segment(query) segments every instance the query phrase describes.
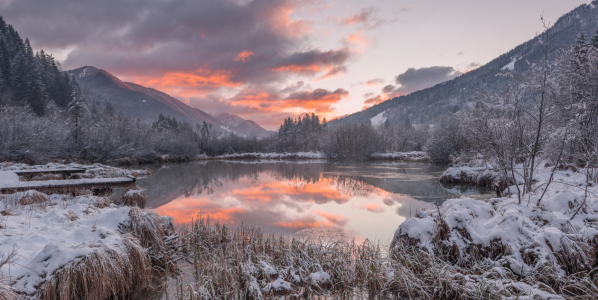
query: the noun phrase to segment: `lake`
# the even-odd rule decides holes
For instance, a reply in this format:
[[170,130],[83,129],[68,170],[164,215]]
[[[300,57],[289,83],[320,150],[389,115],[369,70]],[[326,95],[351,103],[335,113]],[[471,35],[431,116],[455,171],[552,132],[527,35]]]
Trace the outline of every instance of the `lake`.
[[153,175],[138,180],[138,185],[146,190],[147,206],[161,215],[173,216],[177,223],[189,222],[201,215],[234,226],[244,224],[259,227],[267,233],[328,238],[336,238],[377,241],[388,244],[399,224],[414,214],[417,210],[435,208],[434,204],[463,195],[476,198],[488,198],[492,196],[491,191],[470,186],[445,186],[437,179],[448,166],[425,163],[397,162],[354,162],[332,163],[321,160],[307,161],[240,161],[210,161],[166,164],[153,166]]

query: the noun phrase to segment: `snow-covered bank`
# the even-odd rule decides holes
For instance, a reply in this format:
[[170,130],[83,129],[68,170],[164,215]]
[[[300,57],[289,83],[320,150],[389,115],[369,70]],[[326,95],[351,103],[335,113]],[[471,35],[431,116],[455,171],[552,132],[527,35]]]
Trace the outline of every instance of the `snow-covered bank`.
[[325,159],[326,157],[323,153],[319,152],[305,152],[283,153],[263,153],[254,152],[250,153],[238,153],[222,155],[214,156],[201,155],[196,158],[199,160],[212,160],[235,159]]
[[402,152],[380,153],[375,153],[369,156],[371,159],[380,160],[400,160],[414,162],[426,162],[430,160],[429,156],[426,152],[420,151],[413,151],[409,152]]
[[[439,209],[419,211],[415,217],[402,223],[396,232],[391,251],[398,253],[413,246],[456,266],[467,268],[481,264],[489,264],[501,274],[515,274],[491,280],[495,285],[504,286],[525,283],[529,288],[528,296],[537,295],[542,299],[560,299],[583,295],[587,299],[598,296],[595,272],[590,272],[597,266],[598,239],[598,188],[592,181],[586,190],[585,170],[574,172],[570,170],[557,171],[552,182],[542,200],[538,202],[550,177],[551,168],[540,168],[535,176],[535,192],[524,196],[520,204],[516,195],[492,199],[488,202],[465,198],[447,200]],[[471,169],[472,178],[481,173],[480,169]]]
[[75,197],[68,195],[48,195],[34,191],[28,191],[0,196],[0,279],[10,284],[13,290],[24,296],[48,299],[72,299],[86,296],[95,299],[122,298],[149,288],[151,282],[153,257],[147,252],[158,247],[145,245],[148,237],[157,236],[161,239],[163,235],[162,231],[140,230],[140,228],[151,228],[153,223],[161,224],[162,220],[156,214],[144,211],[136,207],[118,206],[110,202],[110,198],[87,195],[82,195]]
[[[272,160],[295,159],[325,159],[327,158],[325,154],[321,152],[305,152],[283,153],[259,153],[239,153],[215,156],[211,156],[203,155],[197,156],[197,160],[223,160],[230,159],[228,160],[237,159],[268,159]],[[370,159],[379,160],[400,160],[418,162],[424,162],[429,161],[429,157],[426,152],[418,151],[413,151],[409,152],[374,153],[370,155]]]
[[478,154],[474,157],[468,157],[465,155],[454,159],[451,167],[444,171],[439,180],[444,183],[469,184],[497,189],[499,191],[503,191],[508,185],[508,184],[498,169],[491,164],[482,156]]
[[[97,163],[96,164],[86,165],[75,163],[65,164],[55,163],[51,163],[43,165],[29,165],[20,163],[2,162],[0,164],[0,171],[4,171],[2,174],[6,174],[5,172],[15,174],[9,171],[26,170],[37,170],[58,169],[75,168],[86,169],[85,173],[72,174],[76,178],[104,178],[127,177],[138,177],[150,175],[152,171],[145,169],[125,169],[119,168]],[[0,177],[0,179],[4,179],[4,177]],[[6,176],[12,176],[11,174]]]

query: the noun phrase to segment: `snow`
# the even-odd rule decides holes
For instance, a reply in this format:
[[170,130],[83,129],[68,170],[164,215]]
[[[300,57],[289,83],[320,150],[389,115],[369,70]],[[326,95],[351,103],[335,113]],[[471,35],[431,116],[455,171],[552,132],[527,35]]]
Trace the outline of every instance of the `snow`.
[[0,208],[3,212],[0,240],[0,253],[7,254],[16,248],[18,255],[14,261],[0,270],[0,276],[12,283],[15,290],[30,295],[35,294],[40,285],[51,278],[54,272],[69,263],[78,261],[82,257],[92,253],[97,247],[107,247],[117,251],[124,251],[123,239],[119,232],[119,225],[129,220],[129,207],[118,207],[114,205],[101,209],[97,208],[94,204],[104,199],[93,196],[79,196],[73,199],[63,195],[50,195],[47,206],[35,205],[13,205],[10,200],[10,196],[4,196],[5,200],[0,201]]
[[374,159],[394,159],[408,161],[420,162],[429,161],[430,157],[426,152],[420,151],[412,151],[410,152],[401,152],[379,153],[375,153],[369,156]]
[[237,153],[224,155],[214,156],[216,157],[198,156],[197,158],[198,160],[217,159],[322,159],[326,158],[325,154],[318,152],[305,152],[283,153]]
[[316,285],[328,282],[330,281],[330,275],[325,272],[321,271],[316,271],[318,272],[311,273],[308,277],[310,280],[312,284],[316,284]]
[[516,61],[520,58],[514,57],[512,57],[510,63],[506,65],[501,68],[502,71],[508,70],[509,71],[513,71],[515,67],[515,65]]
[[137,190],[133,189],[129,189],[124,195],[126,197],[136,197],[134,196],[141,197],[145,197],[144,192],[145,191],[141,189]]
[[[460,257],[465,261],[471,259],[469,250],[474,248],[489,249],[498,244],[504,246],[506,252],[494,259],[495,266],[509,268],[514,274],[523,275],[543,265],[555,266],[565,274],[555,254],[566,250],[568,254],[575,253],[583,257],[583,253],[575,251],[580,243],[585,243],[598,237],[598,199],[590,197],[582,210],[571,220],[578,208],[582,205],[584,197],[585,170],[581,170],[577,173],[572,171],[556,171],[553,182],[547,190],[546,194],[538,206],[536,204],[550,176],[552,169],[548,167],[540,167],[534,177],[536,192],[525,196],[519,205],[517,195],[500,198],[494,198],[487,202],[464,197],[447,200],[440,208],[440,216],[437,209],[418,211],[415,218],[408,219],[400,225],[395,234],[395,241],[407,238],[429,253],[434,253],[438,246],[434,239],[434,235],[437,229],[437,221],[441,218],[450,229],[448,239],[441,241],[444,245],[457,245]],[[459,171],[475,176],[479,169],[460,167]],[[594,185],[588,188],[588,194],[598,194],[598,187]],[[533,255],[533,262],[524,259],[523,255]],[[541,292],[534,289],[533,293],[537,294]],[[457,170],[450,171],[455,175]]]
[[384,111],[380,113],[372,118],[371,119],[371,123],[373,126],[377,126],[382,124],[388,119],[382,115],[387,111]]
[[31,165],[16,163],[11,163],[8,162],[4,163],[0,163],[0,171],[13,171],[36,170],[50,171],[67,170],[74,170],[85,169],[85,173],[80,173],[79,176],[86,178],[105,178],[128,177],[140,177],[148,175],[152,172],[145,169],[125,169],[99,164],[85,165],[74,163],[69,164],[51,163],[44,165]]
[[19,176],[13,172],[5,171],[0,171],[0,187],[2,187],[4,185],[10,185],[19,183]]
[[265,288],[264,287],[264,292],[269,292],[270,290],[277,291],[290,291],[291,289],[291,283],[283,280],[284,279],[279,278],[273,282],[267,284]]
[[[222,155],[211,157],[204,154],[196,156],[196,160],[215,160],[238,159],[256,159],[271,160],[294,159],[326,159],[326,155],[321,152],[303,152],[281,153],[238,153]],[[413,151],[409,152],[373,153],[370,158],[377,159],[390,159],[410,161],[428,161],[429,157],[426,152],[418,151]]]
[[67,186],[85,185],[102,184],[111,184],[129,182],[133,183],[135,179],[127,177],[123,177],[121,178],[100,178],[80,179],[58,180],[32,181],[26,181],[12,182],[4,183],[0,182],[0,188],[13,188],[17,189],[30,188],[42,188],[46,187]]

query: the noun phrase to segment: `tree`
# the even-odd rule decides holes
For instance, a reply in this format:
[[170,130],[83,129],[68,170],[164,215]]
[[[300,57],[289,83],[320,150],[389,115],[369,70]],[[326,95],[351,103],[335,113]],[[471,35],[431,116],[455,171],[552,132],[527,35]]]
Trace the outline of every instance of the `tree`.
[[74,149],[80,151],[83,147],[82,143],[84,122],[86,118],[87,114],[87,106],[85,100],[81,94],[78,86],[73,78],[72,95],[72,101],[68,104],[69,117],[68,122],[70,129],[69,136],[72,142]]

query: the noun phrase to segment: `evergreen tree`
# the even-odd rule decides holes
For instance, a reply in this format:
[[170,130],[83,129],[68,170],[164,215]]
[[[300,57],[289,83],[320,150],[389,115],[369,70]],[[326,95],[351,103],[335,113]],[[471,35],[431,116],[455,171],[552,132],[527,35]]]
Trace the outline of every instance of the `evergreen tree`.
[[598,49],[598,29],[597,27],[596,31],[593,36],[590,42],[591,46],[595,49]]
[[[111,103],[111,102],[108,101],[106,104],[105,111],[108,116],[112,117],[114,116],[115,110]],[[160,114],[161,117],[164,117],[162,116],[164,115]]]
[[75,82],[72,87],[73,92],[72,95],[72,100],[68,106],[69,116],[68,123],[70,126],[70,131],[69,136],[73,145],[76,150],[80,150],[82,147],[82,133],[83,123],[87,114],[87,107],[85,101],[80,92]]

